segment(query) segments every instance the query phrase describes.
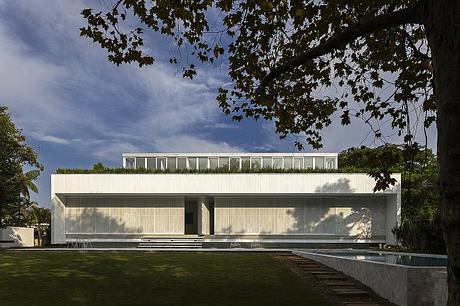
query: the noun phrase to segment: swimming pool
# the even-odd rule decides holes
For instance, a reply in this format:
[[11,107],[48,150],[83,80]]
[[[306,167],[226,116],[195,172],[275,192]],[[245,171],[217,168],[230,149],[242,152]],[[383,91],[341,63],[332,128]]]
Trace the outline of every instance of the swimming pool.
[[343,273],[361,282],[372,289],[378,294],[399,306],[410,306],[414,305],[421,306],[446,305],[447,301],[447,274],[446,269],[447,259],[444,255],[400,253],[382,251],[345,249],[341,250],[318,250],[292,250],[293,254],[314,260]]
[[385,263],[395,264],[414,267],[447,267],[447,257],[442,255],[423,255],[409,254],[395,253],[371,251],[318,251],[314,253],[351,259],[369,261]]

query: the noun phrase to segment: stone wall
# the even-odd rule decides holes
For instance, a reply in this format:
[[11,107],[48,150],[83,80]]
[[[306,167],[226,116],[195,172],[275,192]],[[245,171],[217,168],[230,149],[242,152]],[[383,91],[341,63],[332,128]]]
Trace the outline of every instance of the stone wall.
[[445,268],[435,267],[413,267],[386,263],[365,261],[306,252],[300,251],[293,251],[294,254],[314,260],[333,268],[361,282],[372,289],[378,294],[395,304],[401,306],[410,306],[414,305],[421,306],[446,305],[439,302],[439,296],[443,296],[441,285],[436,288],[435,283],[437,273],[447,270]]

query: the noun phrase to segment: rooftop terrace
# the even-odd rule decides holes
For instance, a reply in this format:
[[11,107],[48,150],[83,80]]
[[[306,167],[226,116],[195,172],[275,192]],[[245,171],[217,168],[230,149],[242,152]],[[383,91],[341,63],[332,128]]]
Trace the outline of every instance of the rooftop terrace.
[[123,153],[123,168],[127,169],[166,170],[170,171],[183,170],[214,170],[219,169],[231,171],[247,171],[265,169],[293,170],[312,169],[338,169],[338,153]]

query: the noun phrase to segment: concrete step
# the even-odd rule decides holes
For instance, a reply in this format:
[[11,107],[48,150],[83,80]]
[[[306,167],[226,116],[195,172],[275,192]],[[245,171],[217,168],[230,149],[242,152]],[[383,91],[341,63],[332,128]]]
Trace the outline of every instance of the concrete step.
[[364,290],[356,288],[335,288],[331,289],[335,294],[339,296],[344,297],[368,296],[370,294],[365,290]]
[[348,279],[344,276],[337,274],[334,274],[330,275],[315,275],[316,278],[323,280],[346,280]]
[[193,238],[195,239],[141,239],[141,242],[177,242],[198,242],[202,243],[203,241],[203,239],[197,239]]
[[328,286],[341,287],[353,286],[357,285],[353,282],[349,281],[331,280],[329,280],[324,281],[324,284]]
[[330,271],[306,271],[309,273],[313,275],[337,275],[337,273]]
[[203,242],[203,237],[191,236],[186,237],[143,237],[138,245],[138,248],[202,248]]
[[137,248],[202,248],[202,246],[200,245],[146,245],[138,245]]

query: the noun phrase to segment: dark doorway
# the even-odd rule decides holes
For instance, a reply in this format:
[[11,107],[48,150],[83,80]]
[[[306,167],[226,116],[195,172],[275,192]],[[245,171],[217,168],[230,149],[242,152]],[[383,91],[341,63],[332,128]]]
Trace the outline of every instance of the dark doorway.
[[186,201],[185,204],[185,234],[198,234],[198,206],[196,201]]
[[210,235],[214,235],[214,203],[209,203],[209,208],[210,224]]

